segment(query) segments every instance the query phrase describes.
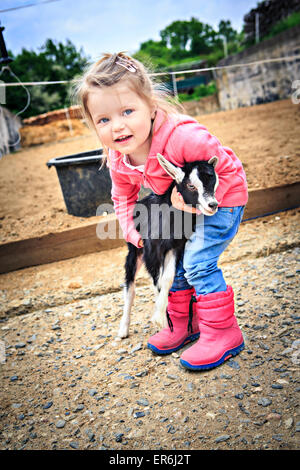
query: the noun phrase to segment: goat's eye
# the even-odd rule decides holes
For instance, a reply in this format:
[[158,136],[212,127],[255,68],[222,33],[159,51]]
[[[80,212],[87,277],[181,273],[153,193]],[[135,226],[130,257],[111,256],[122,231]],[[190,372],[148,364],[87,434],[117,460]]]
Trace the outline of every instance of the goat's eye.
[[187,189],[189,189],[191,191],[197,191],[197,188],[193,185],[189,183],[187,185]]

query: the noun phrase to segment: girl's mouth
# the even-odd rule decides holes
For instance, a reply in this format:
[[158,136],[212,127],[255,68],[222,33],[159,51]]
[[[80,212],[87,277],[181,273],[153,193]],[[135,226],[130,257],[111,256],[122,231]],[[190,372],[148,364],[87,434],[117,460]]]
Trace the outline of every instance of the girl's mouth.
[[122,136],[116,139],[115,138],[115,142],[120,143],[125,143],[129,141],[131,139],[132,135],[127,135],[129,136]]

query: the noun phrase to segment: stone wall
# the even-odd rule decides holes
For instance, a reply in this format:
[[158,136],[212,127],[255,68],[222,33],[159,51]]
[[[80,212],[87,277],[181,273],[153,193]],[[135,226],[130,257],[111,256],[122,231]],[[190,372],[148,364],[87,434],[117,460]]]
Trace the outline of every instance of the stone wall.
[[[292,83],[297,80],[300,80],[300,58],[293,60],[267,63],[229,69],[219,70],[215,72],[217,84],[219,92],[219,101],[221,109],[226,110],[284,99],[290,98],[293,92]],[[222,66],[245,63],[286,56],[300,55],[300,25],[299,25],[247,49],[240,53],[226,58],[220,61],[217,65]]]
[[219,111],[220,109],[217,93],[200,99],[197,101],[192,100],[183,102],[182,104],[185,110],[186,114],[190,115],[191,116],[196,116],[204,114],[213,113]]

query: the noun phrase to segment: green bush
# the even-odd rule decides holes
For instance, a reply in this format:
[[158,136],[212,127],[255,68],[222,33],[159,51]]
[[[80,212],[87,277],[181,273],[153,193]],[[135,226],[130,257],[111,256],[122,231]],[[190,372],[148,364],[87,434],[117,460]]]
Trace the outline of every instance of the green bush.
[[271,28],[270,32],[265,39],[272,37],[288,29],[298,25],[300,24],[300,12],[294,12],[294,13],[285,18],[277,23]]
[[217,89],[215,81],[212,81],[206,85],[202,84],[196,87],[195,88],[193,93],[191,94],[183,93],[179,93],[178,97],[181,102],[192,100],[198,100],[206,96],[212,95],[216,93]]

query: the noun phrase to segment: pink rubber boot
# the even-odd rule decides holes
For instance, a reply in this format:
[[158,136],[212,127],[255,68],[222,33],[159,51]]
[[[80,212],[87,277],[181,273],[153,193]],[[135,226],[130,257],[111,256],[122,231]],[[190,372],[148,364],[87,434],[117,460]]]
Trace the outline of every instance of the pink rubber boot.
[[196,340],[199,336],[199,329],[196,315],[193,315],[194,310],[193,306],[196,300],[194,296],[191,295],[195,293],[193,288],[189,289],[172,292],[169,292],[167,312],[168,322],[168,327],[161,330],[161,331],[150,337],[147,345],[152,351],[158,354],[169,354],[179,349],[189,342]]
[[213,368],[221,364],[226,360],[240,352],[244,347],[243,337],[234,314],[234,294],[231,286],[227,286],[226,292],[218,292],[205,295],[199,295],[195,306],[196,314],[198,318],[200,333],[200,338],[197,343],[185,351],[182,355],[180,361],[183,366],[189,369],[196,370],[208,369]]

